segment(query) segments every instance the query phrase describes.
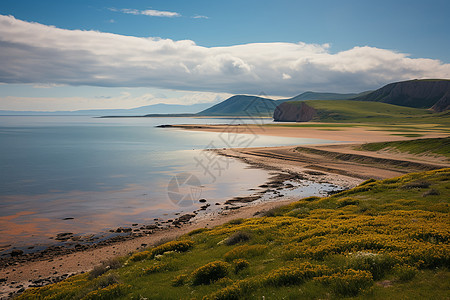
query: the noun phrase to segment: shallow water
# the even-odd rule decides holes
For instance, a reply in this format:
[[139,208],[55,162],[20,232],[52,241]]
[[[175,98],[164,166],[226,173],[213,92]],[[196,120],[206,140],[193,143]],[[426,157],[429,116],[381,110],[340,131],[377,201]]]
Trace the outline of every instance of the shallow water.
[[132,223],[145,223],[161,217],[170,218],[176,213],[191,212],[199,207],[198,199],[205,198],[211,203],[221,203],[236,196],[249,195],[251,189],[266,181],[269,176],[268,172],[251,168],[236,160],[229,160],[201,150],[208,148],[269,146],[320,143],[325,141],[321,140],[205,132],[192,132],[170,128],[154,128],[158,124],[235,124],[244,122],[253,123],[253,120],[190,118],[136,118],[102,119],[83,116],[0,116],[0,247],[9,244],[20,246],[47,242],[48,238],[60,232],[71,232],[79,234],[96,233],[120,226],[128,226]]

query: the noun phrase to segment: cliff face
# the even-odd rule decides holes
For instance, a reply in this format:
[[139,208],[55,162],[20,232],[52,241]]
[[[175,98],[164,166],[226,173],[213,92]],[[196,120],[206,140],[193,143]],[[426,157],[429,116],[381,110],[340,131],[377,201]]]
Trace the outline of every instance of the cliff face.
[[397,105],[418,108],[432,108],[434,111],[439,112],[449,109],[450,95],[450,80],[413,80],[409,81],[392,83],[385,86],[364,96],[354,98],[354,100],[369,101],[374,101]]
[[312,107],[303,102],[299,103],[285,102],[276,107],[273,117],[274,121],[291,122],[306,122],[311,120],[317,115],[316,110]]

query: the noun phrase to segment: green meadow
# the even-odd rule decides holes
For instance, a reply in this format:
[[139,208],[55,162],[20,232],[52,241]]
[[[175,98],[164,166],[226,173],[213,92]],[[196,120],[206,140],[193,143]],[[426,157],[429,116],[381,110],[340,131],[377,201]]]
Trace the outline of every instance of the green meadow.
[[388,142],[370,143],[364,144],[355,148],[357,149],[369,151],[376,151],[385,150],[401,152],[405,152],[413,154],[435,154],[445,156],[450,158],[450,136],[445,138],[434,138],[420,139],[401,141]]

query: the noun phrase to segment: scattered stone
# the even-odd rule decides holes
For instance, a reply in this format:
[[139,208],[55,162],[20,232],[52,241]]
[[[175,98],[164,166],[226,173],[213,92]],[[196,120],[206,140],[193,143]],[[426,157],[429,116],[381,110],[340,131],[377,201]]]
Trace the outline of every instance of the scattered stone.
[[68,240],[73,234],[74,233],[67,232],[65,233],[58,233],[56,236],[55,240]]
[[195,214],[186,214],[181,216],[176,220],[180,223],[187,223],[191,219],[195,217]]
[[10,257],[14,257],[18,256],[23,255],[24,251],[23,253],[23,250],[17,249],[13,249],[15,250],[12,250],[10,254],[12,256]]
[[65,218],[61,219],[63,220],[72,220],[75,218],[71,217],[67,217]]
[[126,228],[120,227],[116,229],[117,234],[118,233],[125,232],[131,232],[132,229],[130,228]]
[[132,224],[132,226],[139,226],[137,225],[139,224],[136,223]]
[[200,199],[199,201],[200,203],[204,203],[208,201],[205,199]]
[[305,170],[307,171],[304,171],[304,173],[315,176],[322,176],[327,174],[321,172],[309,170]]

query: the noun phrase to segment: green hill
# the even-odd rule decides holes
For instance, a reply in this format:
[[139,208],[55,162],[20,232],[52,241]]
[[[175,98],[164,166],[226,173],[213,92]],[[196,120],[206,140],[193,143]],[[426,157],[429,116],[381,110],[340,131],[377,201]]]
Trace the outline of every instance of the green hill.
[[325,198],[311,197],[303,199],[284,207],[265,212],[260,218],[238,219],[212,229],[198,229],[174,241],[139,252],[118,260],[106,262],[89,273],[74,276],[57,284],[25,291],[18,299],[334,299],[338,298],[355,299],[445,299],[449,296],[450,237],[448,222],[450,191],[450,169],[410,174],[400,177],[380,181],[368,180],[357,187]]
[[360,94],[351,93],[347,94],[333,93],[325,93],[313,92],[309,91],[301,94],[292,98],[288,99],[288,101],[294,101],[315,100],[346,100],[354,98],[360,96],[364,95],[369,92],[360,93]]
[[272,117],[274,111],[277,106],[281,102],[270,99],[254,96],[241,95],[237,95],[229,98],[209,108],[198,113],[197,115],[202,116],[235,116],[258,117]]
[[333,122],[350,122],[373,123],[418,122],[422,123],[427,122],[448,122],[448,112],[438,113],[434,113],[429,110],[405,107],[383,103],[348,100],[312,100],[308,101],[291,101],[282,103],[274,113],[274,120],[277,121],[303,122],[308,121]]
[[361,95],[354,98],[355,100],[366,101],[371,101],[387,103],[402,106],[418,108],[431,108],[435,111],[440,112],[450,109],[450,80],[442,79],[426,79],[424,80],[414,80],[392,83],[365,95]]

